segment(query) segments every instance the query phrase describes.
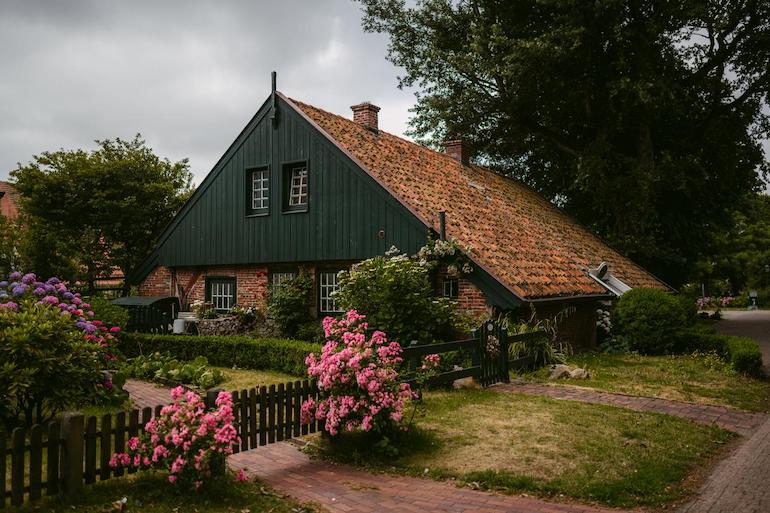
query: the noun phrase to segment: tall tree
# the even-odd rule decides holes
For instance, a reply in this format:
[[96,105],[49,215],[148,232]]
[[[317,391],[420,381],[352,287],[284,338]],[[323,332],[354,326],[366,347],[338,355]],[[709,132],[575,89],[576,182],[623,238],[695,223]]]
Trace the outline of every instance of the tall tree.
[[129,141],[120,139],[97,141],[98,148],[90,152],[81,150],[46,152],[34,157],[32,162],[11,172],[20,193],[22,213],[30,233],[38,233],[44,244],[33,244],[26,253],[32,264],[44,266],[50,261],[62,269],[47,269],[47,273],[68,272],[67,260],[73,261],[80,276],[93,288],[95,277],[108,275],[112,269],[118,268],[127,276],[134,271],[151,250],[157,237],[190,194],[191,176],[187,159],[173,163],[154,154],[139,134]]
[[622,250],[673,283],[681,283],[694,260],[708,248],[712,233],[730,223],[732,210],[760,183],[758,175],[768,171],[760,143],[770,128],[766,111],[770,86],[770,2],[759,0],[685,0],[674,2],[631,0],[418,0],[414,7],[406,7],[404,0],[359,0],[363,6],[363,28],[390,35],[389,59],[404,70],[399,85],[417,88],[418,101],[413,111],[412,134],[431,143],[459,137],[469,141],[483,162],[529,183]]

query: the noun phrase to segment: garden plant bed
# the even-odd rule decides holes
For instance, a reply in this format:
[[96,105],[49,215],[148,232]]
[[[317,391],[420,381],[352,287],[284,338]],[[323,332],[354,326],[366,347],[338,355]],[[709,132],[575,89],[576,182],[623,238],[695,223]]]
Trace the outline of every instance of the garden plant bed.
[[[196,493],[187,489],[175,489],[167,481],[162,473],[144,472],[103,482],[85,488],[75,499],[52,498],[15,510],[22,512],[54,513],[64,511],[77,511],[87,513],[121,512],[128,513],[163,513],[174,512],[223,513],[242,512],[307,513],[322,511],[312,506],[302,505],[293,500],[273,491],[262,482],[253,480],[241,483],[229,482],[213,486],[204,492]],[[123,510],[117,502],[126,497],[126,503]]]
[[742,376],[715,357],[687,355],[681,356],[665,356],[613,355],[594,353],[584,353],[568,358],[567,365],[587,368],[591,375],[590,379],[561,379],[554,381],[548,380],[548,368],[524,376],[529,380],[558,385],[571,385],[599,389],[604,391],[713,405],[726,406],[749,411],[760,412],[770,411],[770,381]]
[[[685,420],[661,414],[637,412],[619,408],[480,390],[426,393],[424,404],[415,417],[416,430],[402,441],[399,458],[383,457],[381,464],[374,464],[374,468],[441,479],[456,479],[459,484],[508,493],[525,492],[547,497],[565,497],[620,507],[661,506],[683,499],[694,487],[693,473],[711,462],[736,435],[715,427],[697,425]],[[321,443],[319,451],[322,455],[345,461],[371,461],[371,448],[355,436],[347,435],[331,446]]]

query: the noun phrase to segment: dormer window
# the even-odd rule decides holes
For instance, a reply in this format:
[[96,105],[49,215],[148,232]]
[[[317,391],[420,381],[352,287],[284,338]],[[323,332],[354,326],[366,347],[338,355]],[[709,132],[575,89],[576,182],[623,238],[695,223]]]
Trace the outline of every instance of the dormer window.
[[249,169],[246,172],[246,209],[247,215],[264,215],[269,213],[269,185],[270,179],[268,167]]
[[285,188],[286,194],[285,211],[303,211],[307,210],[308,204],[308,169],[306,163],[296,163],[285,166],[284,172],[285,176]]

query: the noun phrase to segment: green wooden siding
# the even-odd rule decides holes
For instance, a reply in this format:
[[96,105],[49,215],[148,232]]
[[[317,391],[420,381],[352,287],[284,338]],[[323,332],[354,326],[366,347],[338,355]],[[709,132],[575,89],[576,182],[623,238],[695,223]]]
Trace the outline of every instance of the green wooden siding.
[[[275,96],[280,112],[278,126],[274,129],[271,122],[271,97],[267,100],[216,165],[161,237],[156,248],[134,276],[134,281],[140,281],[157,265],[169,267],[308,262],[355,261],[383,254],[393,245],[410,254],[416,252],[425,242],[430,229],[281,98]],[[284,163],[306,161],[309,175],[308,212],[283,213],[286,189],[282,174]],[[248,215],[246,177],[248,169],[265,166],[270,172],[269,215]],[[478,267],[470,278],[485,294],[490,303],[505,308],[515,308],[521,301],[490,275]]]
[[[280,119],[277,129],[272,129],[269,117],[269,104],[265,104],[236,142],[203,183],[190,204],[179,215],[157,249],[156,265],[179,266],[341,260],[357,260],[383,254],[392,244],[407,252],[414,252],[424,244],[428,231],[421,222],[288,105],[279,99]],[[283,163],[307,161],[309,189],[308,212],[284,213],[282,209],[286,192],[283,177]],[[270,175],[270,215],[247,216],[245,187],[247,169],[267,165]],[[386,233],[382,240],[377,236],[381,229]]]

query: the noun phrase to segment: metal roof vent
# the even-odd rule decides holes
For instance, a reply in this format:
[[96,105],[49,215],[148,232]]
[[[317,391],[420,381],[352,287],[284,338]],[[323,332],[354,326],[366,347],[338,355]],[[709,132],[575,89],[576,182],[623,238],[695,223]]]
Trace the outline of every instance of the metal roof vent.
[[615,295],[620,296],[631,289],[631,287],[612,275],[609,271],[608,265],[606,262],[602,262],[594,269],[589,269],[589,275],[595,280]]

